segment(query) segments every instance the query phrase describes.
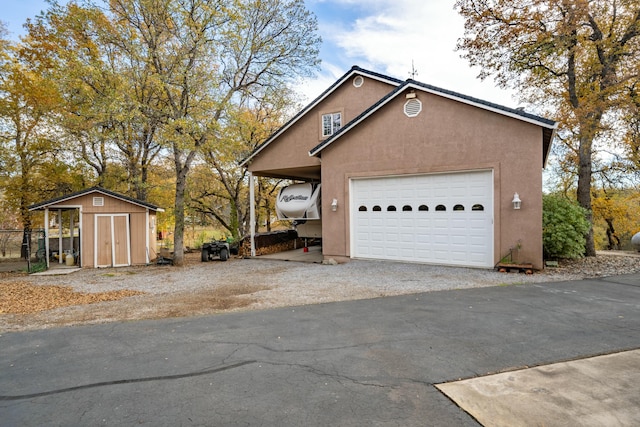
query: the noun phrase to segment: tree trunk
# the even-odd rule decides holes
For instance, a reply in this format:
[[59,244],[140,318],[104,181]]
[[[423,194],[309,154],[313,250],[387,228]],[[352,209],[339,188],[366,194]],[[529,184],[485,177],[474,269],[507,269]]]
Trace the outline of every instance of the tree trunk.
[[176,176],[176,189],[174,211],[175,224],[174,229],[174,242],[173,265],[180,266],[184,265],[184,235],[185,213],[186,174],[181,171]]
[[620,240],[617,235],[614,228],[613,222],[613,218],[607,218],[605,220],[608,226],[606,232],[608,240],[608,250],[620,250]]
[[591,193],[592,165],[591,151],[592,143],[592,138],[588,136],[581,136],[580,140],[579,155],[578,183],[577,192],[577,200],[580,205],[588,211],[586,217],[590,224],[590,229],[586,236],[586,241],[585,256],[596,256],[593,228],[593,219]]

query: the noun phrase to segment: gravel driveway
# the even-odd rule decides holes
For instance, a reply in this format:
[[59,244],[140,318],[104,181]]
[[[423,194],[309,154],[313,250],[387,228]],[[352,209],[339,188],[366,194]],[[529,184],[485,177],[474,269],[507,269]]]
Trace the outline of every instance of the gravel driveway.
[[491,270],[437,266],[417,264],[355,260],[345,264],[333,265],[311,264],[262,259],[231,259],[226,262],[217,261],[206,263],[199,262],[199,254],[190,254],[184,267],[162,266],[132,267],[112,269],[85,269],[65,276],[31,276],[2,278],[0,284],[17,280],[36,285],[71,286],[75,292],[90,293],[124,290],[140,291],[145,294],[114,301],[63,307],[32,314],[0,314],[0,331],[14,331],[49,327],[53,326],[126,320],[203,315],[227,311],[292,306],[424,292],[492,286],[572,280],[583,278],[640,272],[640,256],[631,253],[627,256],[601,255],[596,258],[564,263],[558,268],[550,268],[532,275],[517,273],[501,273]]

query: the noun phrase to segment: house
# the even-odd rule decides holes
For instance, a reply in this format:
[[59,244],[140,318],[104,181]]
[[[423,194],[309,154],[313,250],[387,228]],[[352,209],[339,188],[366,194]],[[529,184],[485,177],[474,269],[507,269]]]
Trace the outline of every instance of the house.
[[[57,233],[59,241],[54,249],[59,254],[57,262],[62,263],[62,252],[73,257],[72,262],[79,266],[92,268],[101,267],[115,267],[148,264],[157,257],[156,238],[156,213],[164,210],[151,204],[99,187],[93,187],[81,191],[35,204],[29,207],[30,211],[44,210],[45,253],[52,255],[50,235],[50,212],[57,213],[57,226],[62,230],[62,213],[69,212],[69,228],[71,236],[63,240],[63,231]],[[74,236],[76,225],[80,236]],[[48,267],[51,259],[47,257]]]
[[403,81],[355,66],[250,154],[243,162],[253,176],[278,177],[304,182],[321,183],[322,241],[322,258],[345,262],[354,259],[374,259],[486,268],[491,268],[511,252],[516,261],[530,263],[537,269],[543,269],[542,230],[542,171],[546,163],[557,125],[555,121],[432,86],[411,79]]

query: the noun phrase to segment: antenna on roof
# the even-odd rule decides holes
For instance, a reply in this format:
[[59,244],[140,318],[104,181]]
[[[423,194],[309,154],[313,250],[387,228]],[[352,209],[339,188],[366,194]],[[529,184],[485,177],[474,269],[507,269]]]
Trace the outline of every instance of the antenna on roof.
[[411,79],[416,79],[414,78],[418,75],[418,71],[415,68],[413,58],[412,61],[411,70],[409,74],[409,75]]

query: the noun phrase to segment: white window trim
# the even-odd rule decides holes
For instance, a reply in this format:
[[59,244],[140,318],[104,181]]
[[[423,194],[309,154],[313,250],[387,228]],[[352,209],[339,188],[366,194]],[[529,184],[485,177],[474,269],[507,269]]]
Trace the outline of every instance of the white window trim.
[[[322,139],[328,138],[337,132],[342,126],[343,119],[343,115],[342,111],[337,111],[335,112],[322,114],[320,120],[320,135]],[[324,128],[325,117],[331,116],[331,126],[330,133],[325,133],[325,126]],[[335,128],[335,120],[336,116],[339,116],[340,123],[339,127]]]

